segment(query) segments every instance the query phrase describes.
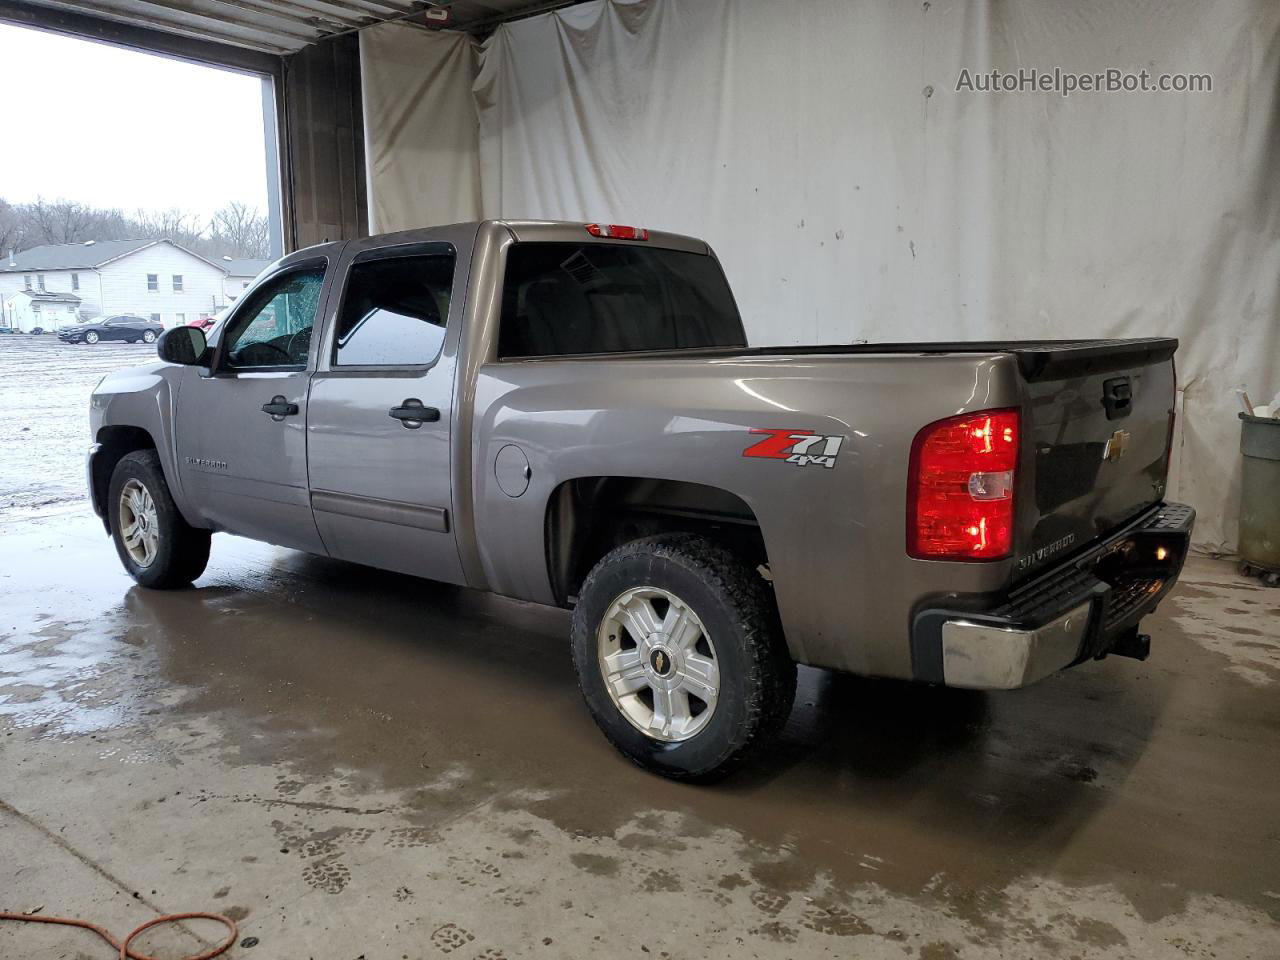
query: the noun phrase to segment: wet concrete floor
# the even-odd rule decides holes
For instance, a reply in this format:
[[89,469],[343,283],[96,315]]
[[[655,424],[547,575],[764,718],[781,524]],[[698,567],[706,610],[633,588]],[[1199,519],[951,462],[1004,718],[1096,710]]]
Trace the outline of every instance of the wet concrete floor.
[[[1020,692],[989,695],[856,680],[803,669],[798,704],[783,741],[764,761],[716,788],[679,786],[643,773],[615,754],[593,726],[574,686],[564,613],[216,535],[210,569],[193,589],[162,594],[137,588],[123,573],[98,522],[77,505],[0,514],[0,907],[88,917],[123,931],[164,911],[210,909],[233,915],[258,943],[232,957],[494,960],[521,957],[811,957],[912,958],[1061,957],[1280,958],[1280,593],[1238,578],[1226,562],[1193,559],[1178,591],[1148,623],[1156,648],[1147,664],[1115,659],[1086,665]],[[78,930],[0,924],[0,957],[105,957],[111,952]],[[190,950],[219,931],[197,925],[150,935],[143,949]]]

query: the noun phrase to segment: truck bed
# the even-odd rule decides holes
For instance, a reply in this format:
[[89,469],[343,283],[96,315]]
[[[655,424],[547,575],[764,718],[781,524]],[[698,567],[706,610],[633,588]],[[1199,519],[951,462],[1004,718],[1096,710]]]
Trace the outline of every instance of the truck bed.
[[1035,382],[1071,378],[1154,364],[1169,360],[1178,348],[1177,338],[1134,338],[1128,339],[879,342],[847,344],[783,345],[732,348],[714,347],[683,348],[657,351],[629,351],[612,354],[590,354],[529,358],[532,362],[574,360],[678,358],[717,359],[772,356],[854,356],[972,354],[1006,354],[1015,356],[1024,381]]
[[853,344],[756,347],[730,353],[742,355],[764,355],[775,354],[804,355],[834,354],[849,355],[902,353],[907,354],[1002,353],[1015,355],[1025,381],[1032,382],[1087,375],[1161,362],[1172,358],[1179,344],[1176,338],[1136,338],[1130,339],[897,342],[876,342]]

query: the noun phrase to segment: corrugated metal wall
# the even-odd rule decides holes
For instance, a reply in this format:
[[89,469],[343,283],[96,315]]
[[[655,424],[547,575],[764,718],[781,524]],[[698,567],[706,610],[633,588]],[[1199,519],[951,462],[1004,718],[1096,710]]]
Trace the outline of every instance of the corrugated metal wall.
[[317,43],[284,59],[284,134],[286,246],[291,249],[322,242],[359,237],[368,234],[367,201],[358,37],[352,33]]
[[[572,4],[582,0],[435,0],[434,4],[417,0],[5,0],[5,4],[37,11],[39,16],[91,17],[105,23],[132,26],[268,54],[289,55],[325,38],[392,20],[404,20],[426,29],[450,28],[484,34],[505,20]],[[427,7],[444,19],[427,19]]]

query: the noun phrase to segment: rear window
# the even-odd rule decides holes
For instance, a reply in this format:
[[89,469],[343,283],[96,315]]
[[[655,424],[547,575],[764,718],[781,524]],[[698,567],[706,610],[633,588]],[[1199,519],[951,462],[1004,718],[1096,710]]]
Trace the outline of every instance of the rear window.
[[745,346],[744,329],[720,265],[709,255],[621,244],[517,243],[508,251],[498,352],[502,358],[633,352],[684,348]]
[[456,255],[451,251],[446,254],[415,255],[358,262],[352,266],[338,322],[334,353],[334,365],[387,366],[427,365],[435,361],[441,350],[448,316]]

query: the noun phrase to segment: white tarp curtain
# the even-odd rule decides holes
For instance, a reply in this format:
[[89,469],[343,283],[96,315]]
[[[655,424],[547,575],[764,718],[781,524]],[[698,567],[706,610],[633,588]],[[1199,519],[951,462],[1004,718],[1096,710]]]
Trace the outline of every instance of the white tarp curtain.
[[[1280,5],[1266,0],[1146,3],[851,2],[847,0],[601,0],[502,27],[485,43],[475,84],[483,215],[605,220],[692,233],[708,238],[725,264],[754,345],[924,339],[1178,335],[1181,420],[1170,495],[1194,503],[1201,513],[1196,540],[1208,549],[1230,549],[1233,543],[1239,462],[1235,388],[1245,384],[1260,401],[1280,389],[1280,165]],[[1120,69],[1211,74],[1212,93],[981,93],[955,90],[960,71],[1055,69],[1079,73]],[[375,201],[423,224],[432,201],[405,196],[391,178],[370,184]],[[425,186],[446,193],[454,187],[442,180]]]
[[371,231],[383,233],[431,224],[443,224],[477,218],[480,200],[477,123],[471,88],[477,66],[475,46],[468,36],[452,32],[430,33],[398,22],[361,32],[360,52]]

